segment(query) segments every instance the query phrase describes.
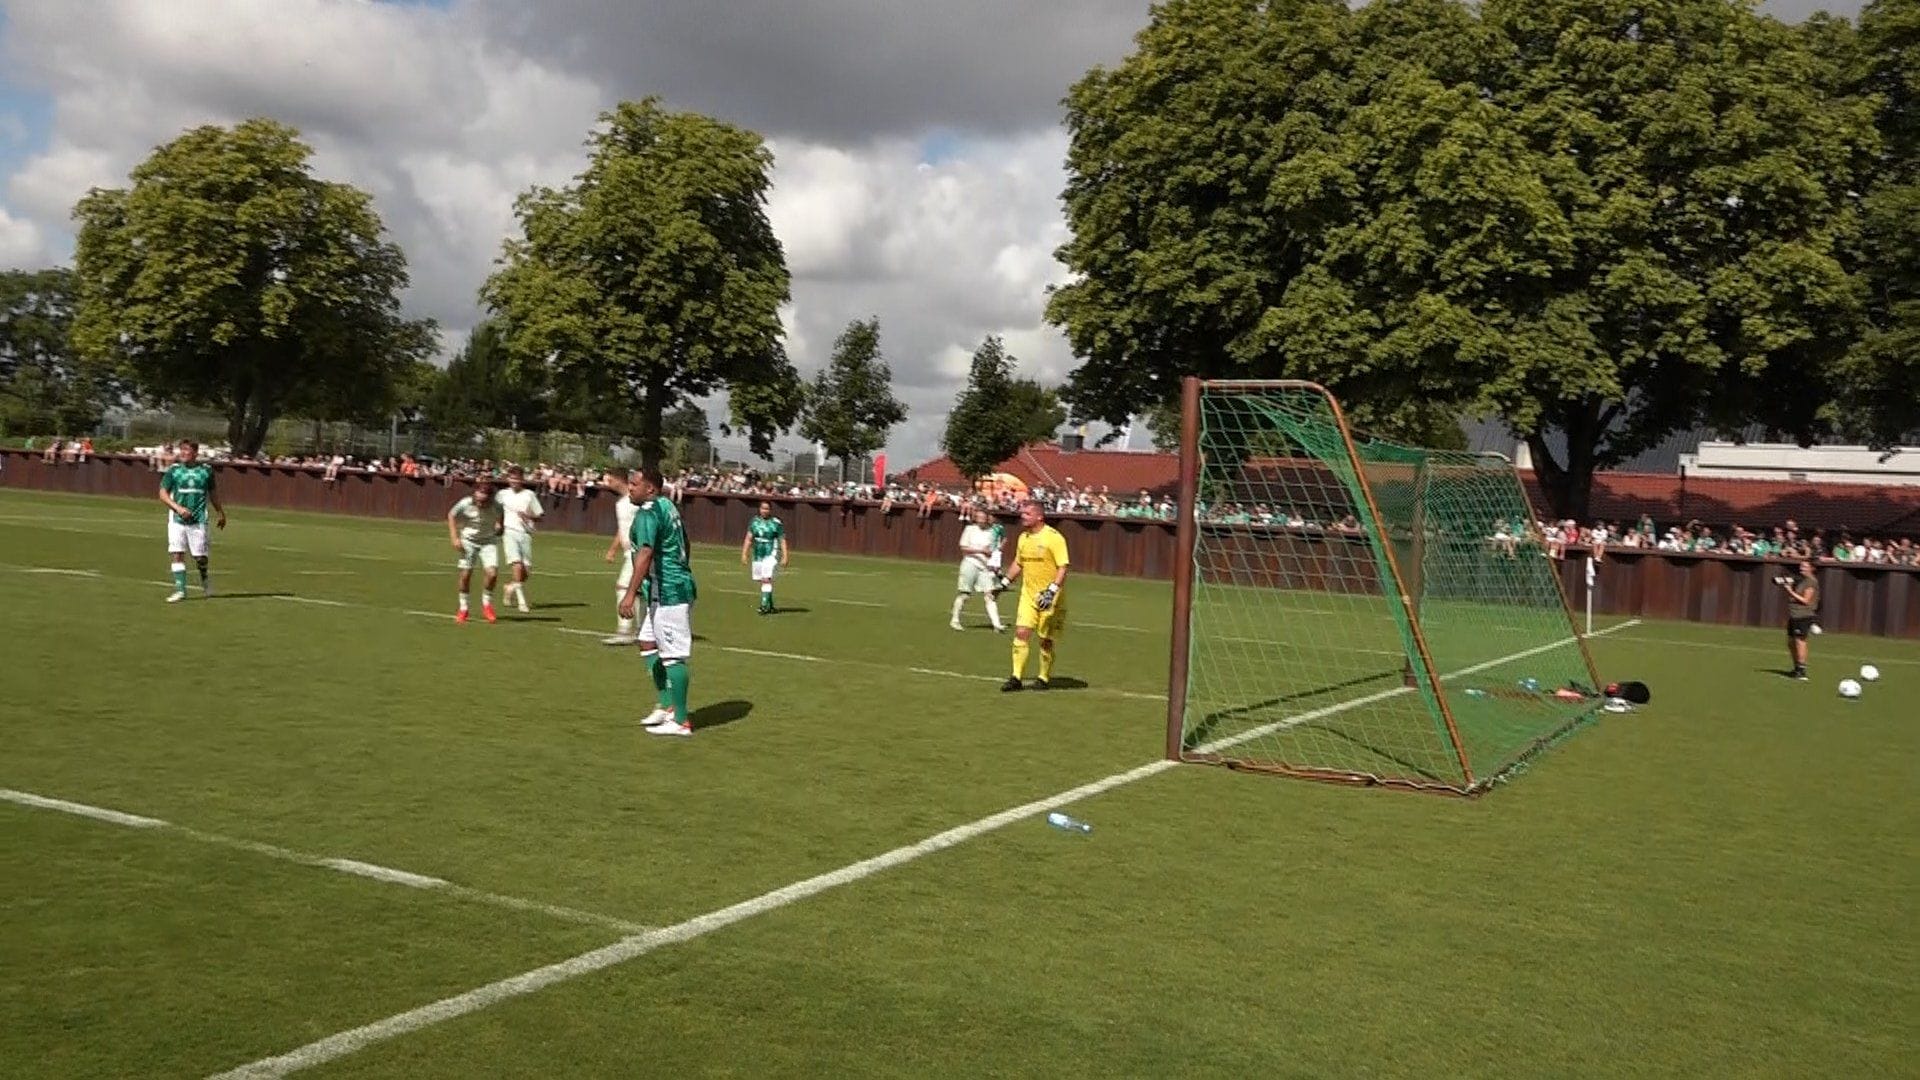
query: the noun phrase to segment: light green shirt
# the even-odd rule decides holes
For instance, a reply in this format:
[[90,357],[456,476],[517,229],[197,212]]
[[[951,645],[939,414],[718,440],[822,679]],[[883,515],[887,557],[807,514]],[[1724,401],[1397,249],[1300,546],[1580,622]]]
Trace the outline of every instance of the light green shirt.
[[469,544],[491,540],[501,531],[503,521],[501,504],[494,498],[483,505],[476,502],[471,495],[458,500],[448,515],[455,521],[461,540]]

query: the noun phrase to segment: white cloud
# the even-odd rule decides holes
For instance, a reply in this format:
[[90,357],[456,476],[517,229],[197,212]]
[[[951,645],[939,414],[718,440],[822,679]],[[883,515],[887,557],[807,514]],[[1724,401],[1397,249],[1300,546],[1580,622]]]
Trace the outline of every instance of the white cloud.
[[[914,16],[877,2],[767,1],[752,19],[743,8],[648,0],[624,21],[599,4],[514,5],[531,23],[505,18],[490,0],[463,0],[446,9],[333,0],[10,1],[3,33],[10,80],[50,95],[53,126],[46,146],[0,180],[0,260],[29,265],[70,253],[72,204],[92,185],[118,186],[152,148],[191,126],[267,114],[297,126],[315,150],[315,171],[366,189],[411,263],[410,314],[435,318],[452,343],[479,317],[476,292],[513,225],[512,200],[530,185],[564,183],[584,162],[583,140],[599,112],[621,98],[660,91],[674,107],[711,107],[766,132],[777,161],[769,212],[794,274],[793,303],[783,312],[790,354],[805,372],[818,367],[847,321],[878,315],[897,391],[913,412],[889,447],[897,464],[931,455],[972,351],[987,334],[1000,334],[1030,374],[1057,381],[1071,365],[1063,340],[1041,322],[1046,286],[1063,275],[1050,253],[1066,237],[1057,202],[1065,141],[1057,123],[1059,93],[1089,63],[1117,54],[1144,15],[1145,0],[1064,0],[1059,6],[995,0],[997,15],[962,6]],[[863,4],[877,22],[842,40],[831,31]],[[621,50],[645,33],[683,35],[631,54]],[[877,35],[900,42],[892,54],[876,55]],[[921,148],[937,136],[940,150],[929,164]]]
[[16,218],[9,214],[4,207],[0,207],[0,269],[37,268],[47,260],[39,229],[33,222]]

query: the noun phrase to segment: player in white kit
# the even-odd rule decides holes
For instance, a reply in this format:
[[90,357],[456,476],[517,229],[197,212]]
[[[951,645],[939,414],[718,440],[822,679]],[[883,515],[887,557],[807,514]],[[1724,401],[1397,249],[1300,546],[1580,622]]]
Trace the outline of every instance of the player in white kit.
[[495,494],[503,510],[504,526],[501,542],[505,562],[509,565],[511,576],[503,591],[503,601],[513,600],[520,612],[528,612],[530,608],[525,592],[525,585],[532,563],[532,536],[537,520],[545,514],[535,492],[525,487],[524,472],[518,465],[507,470],[508,490]]
[[969,596],[979,593],[995,633],[1004,629],[997,606],[997,595],[1004,537],[1004,527],[992,522],[987,509],[976,507],[972,513],[972,521],[963,530],[959,543],[963,556],[959,568],[956,597],[952,607],[950,627],[955,630],[965,629],[960,620],[964,605]]
[[612,646],[631,645],[637,641],[635,619],[618,616],[618,610],[632,581],[633,567],[630,532],[638,507],[632,496],[634,488],[627,473],[608,473],[603,483],[619,493],[615,506],[616,527],[615,536],[606,553],[606,561],[611,562],[618,560],[619,566],[616,582],[616,610],[617,628],[615,634],[602,639],[603,644]]

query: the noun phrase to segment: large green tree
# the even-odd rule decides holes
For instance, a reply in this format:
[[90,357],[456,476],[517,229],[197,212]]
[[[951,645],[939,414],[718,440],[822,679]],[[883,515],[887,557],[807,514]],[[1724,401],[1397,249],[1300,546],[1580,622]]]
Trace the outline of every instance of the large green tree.
[[962,474],[974,479],[988,474],[1025,445],[1049,439],[1068,417],[1055,392],[1032,380],[1014,376],[1018,360],[1006,352],[1000,337],[988,336],[972,357],[968,379],[950,412],[940,445]]
[[257,452],[273,419],[282,415],[333,415],[386,395],[397,373],[432,349],[431,324],[402,318],[398,294],[409,283],[403,253],[388,240],[368,195],[347,185],[318,179],[309,171],[310,150],[289,126],[255,118],[231,128],[200,126],[159,148],[133,171],[129,189],[94,189],[77,204],[75,344],[82,356],[114,365],[147,397],[213,407],[226,413],[230,445],[240,455]]
[[1862,10],[1856,47],[1854,88],[1874,103],[1882,144],[1863,206],[1863,227],[1856,261],[1866,290],[1867,329],[1842,366],[1842,391],[1832,417],[1841,427],[1854,429],[1878,444],[1894,444],[1920,434],[1920,0],[1875,0]]
[[431,391],[425,408],[428,424],[438,433],[459,437],[469,436],[485,428],[540,430],[547,426],[547,407],[539,386],[527,380],[525,372],[512,364],[503,343],[498,321],[485,319],[470,331],[465,343]]
[[97,366],[79,362],[69,345],[74,297],[71,272],[61,267],[36,271],[13,270],[0,272],[0,432],[74,434],[91,431],[99,422],[113,387]]
[[878,318],[851,321],[835,341],[830,359],[808,387],[799,434],[825,448],[827,456],[840,459],[843,480],[848,476],[850,463],[885,447],[888,431],[905,419],[908,410],[891,392],[891,372],[881,353]]
[[623,103],[605,114],[589,138],[590,162],[574,183],[560,190],[537,186],[515,204],[522,234],[506,243],[500,267],[483,286],[482,299],[500,316],[504,340],[517,368],[537,375],[555,402],[587,403],[622,426],[630,422],[644,463],[659,464],[664,450],[663,416],[675,406],[726,388],[731,418],[761,454],[798,416],[801,386],[781,346],[780,305],[789,298],[789,272],[764,210],[772,158],[759,135],[700,114],[669,112],[649,99]]
[[1447,435],[1450,416],[1495,412],[1529,443],[1540,476],[1561,513],[1583,514],[1592,473],[1681,428],[1762,423],[1802,437],[1816,431],[1859,306],[1840,253],[1857,224],[1850,199],[1875,142],[1868,109],[1818,85],[1816,60],[1804,37],[1732,0],[1491,0],[1475,8],[1448,0],[1379,0],[1354,13],[1336,0],[1172,0],[1158,8],[1135,53],[1114,70],[1091,72],[1070,94],[1067,210],[1074,237],[1059,252],[1077,279],[1054,294],[1049,309],[1083,360],[1068,389],[1075,411],[1111,420],[1172,399],[1180,375],[1313,379],[1335,390],[1358,423],[1391,436]]

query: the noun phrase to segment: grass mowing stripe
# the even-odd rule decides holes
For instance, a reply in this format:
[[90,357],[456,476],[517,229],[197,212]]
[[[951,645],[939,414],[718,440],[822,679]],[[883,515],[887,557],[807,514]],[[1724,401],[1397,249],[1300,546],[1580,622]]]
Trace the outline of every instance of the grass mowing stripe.
[[177,825],[164,820],[8,789],[0,789],[0,800],[38,809],[52,810],[132,828],[162,830],[204,843],[307,866],[322,868],[409,887],[444,892],[455,897],[512,910],[542,914],[568,922],[599,927],[625,934],[647,933],[648,927],[605,915],[529,899],[498,894],[452,883],[446,880],[350,859],[314,855],[275,845]]
[[[283,1076],[337,1060],[370,1046],[408,1034],[641,957],[666,946],[690,940],[960,844],[1029,818],[1171,770],[1178,762],[1162,759],[972,821],[918,841],[661,929],[651,931],[306,1044],[284,1054],[254,1061],[214,1076],[211,1080],[252,1080]],[[1202,748],[1210,750],[1409,691],[1403,687],[1281,720]],[[1561,647],[1576,639],[1566,638],[1454,672],[1454,676],[1470,674]],[[1597,636],[1637,625],[1636,619],[1593,634]]]

